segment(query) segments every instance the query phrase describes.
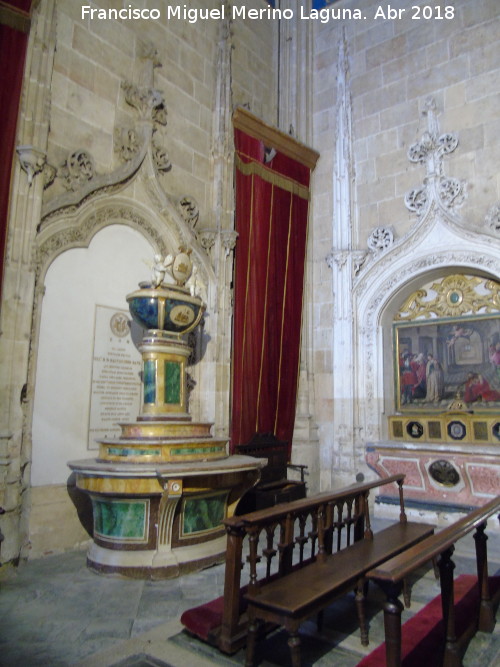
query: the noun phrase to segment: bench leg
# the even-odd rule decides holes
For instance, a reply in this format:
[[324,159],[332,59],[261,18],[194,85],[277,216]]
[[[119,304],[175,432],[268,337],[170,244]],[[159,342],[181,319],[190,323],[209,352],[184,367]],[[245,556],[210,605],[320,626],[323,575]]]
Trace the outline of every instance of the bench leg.
[[366,589],[364,581],[360,581],[357,586],[356,590],[355,599],[357,610],[358,620],[360,628],[361,645],[366,646],[369,644],[369,638],[368,629],[366,621],[365,608],[365,591]]
[[406,577],[403,581],[403,594],[404,606],[408,609],[411,605],[411,585],[408,579]]
[[246,654],[245,667],[253,667],[254,661],[254,657],[256,637],[257,633],[258,625],[257,619],[249,614],[249,621],[247,631],[246,650]]
[[384,606],[384,620],[386,653],[386,667],[401,667],[401,616],[404,606],[398,598],[400,591],[400,586],[396,584],[395,586],[386,586],[387,600]]
[[297,629],[289,632],[288,645],[290,649],[291,661],[292,667],[301,667],[301,648],[300,650],[301,642],[300,637]]
[[462,663],[462,656],[456,633],[454,594],[454,581],[453,572],[456,566],[451,558],[454,551],[454,545],[441,554],[439,562],[443,620],[445,631],[445,642],[443,662],[443,667],[459,667]]
[[476,548],[476,555],[478,579],[478,583],[480,594],[480,605],[478,623],[478,630],[489,633],[493,632],[495,625],[495,611],[491,597],[489,587],[487,549],[487,542],[488,538],[485,533],[486,524],[484,523],[477,527],[474,537]]

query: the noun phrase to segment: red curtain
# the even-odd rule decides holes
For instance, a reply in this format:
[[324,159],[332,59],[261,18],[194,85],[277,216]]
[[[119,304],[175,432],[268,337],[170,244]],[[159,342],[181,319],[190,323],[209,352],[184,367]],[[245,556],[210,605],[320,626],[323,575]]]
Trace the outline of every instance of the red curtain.
[[15,148],[16,130],[23,77],[25,57],[28,38],[27,31],[29,24],[29,13],[31,0],[14,0],[10,2],[2,2],[0,17],[0,61],[2,65],[2,74],[0,78],[0,107],[2,115],[0,134],[0,281],[2,281],[5,249],[7,230],[12,165]]
[[270,161],[266,162],[266,148],[261,141],[236,128],[235,133],[236,163],[236,228],[238,235],[235,258],[232,411],[232,450],[238,444],[248,442],[255,433],[272,433],[291,446],[294,424],[299,365],[302,304],[307,231],[310,167],[278,151]]

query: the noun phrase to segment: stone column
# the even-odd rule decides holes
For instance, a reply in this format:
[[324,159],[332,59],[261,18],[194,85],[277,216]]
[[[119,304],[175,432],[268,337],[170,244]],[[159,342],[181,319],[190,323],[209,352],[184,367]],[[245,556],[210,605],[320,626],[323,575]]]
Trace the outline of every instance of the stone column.
[[[294,19],[281,21],[279,28],[279,41],[278,128],[310,146],[312,139],[312,85],[310,64],[312,57],[312,32],[310,22],[300,20],[300,2],[296,0],[285,0],[280,4],[280,9],[292,9]],[[307,465],[309,474],[307,481],[310,494],[319,491],[319,440],[316,423],[313,418],[314,400],[314,385],[312,380],[313,354],[311,338],[311,329],[313,325],[312,310],[313,266],[311,255],[313,227],[309,226],[308,251],[306,256],[299,379],[292,451],[292,459],[294,463]]]
[[355,333],[353,294],[354,279],[364,255],[354,248],[354,235],[352,215],[353,206],[352,136],[351,121],[352,113],[349,86],[349,68],[346,41],[341,33],[337,71],[336,142],[333,179],[334,211],[332,222],[332,237],[335,243],[332,252],[327,258],[328,265],[332,270],[332,282],[334,314],[332,325],[333,375],[333,422],[334,442],[326,444],[334,450],[327,455],[325,451],[322,458],[331,461],[331,470],[322,470],[322,488],[330,488],[354,482],[356,473],[356,443],[360,435],[355,394],[355,365],[356,351],[354,347]]
[[231,23],[229,7],[226,5],[225,20],[220,23],[219,41],[216,48],[217,70],[215,108],[213,118],[211,160],[211,209],[208,219],[209,223],[208,228],[200,231],[198,237],[202,246],[206,249],[218,280],[216,293],[212,295],[208,310],[215,321],[212,330],[215,334],[215,342],[210,347],[212,354],[211,359],[205,359],[204,368],[208,374],[202,386],[212,388],[210,398],[206,389],[206,398],[210,399],[212,412],[215,418],[215,429],[217,437],[228,437],[230,425],[230,393],[233,303],[232,298],[233,258],[236,236],[234,229],[234,187],[233,180],[234,158],[234,147],[232,117],[232,91],[231,87],[232,65],[232,46]]
[[278,62],[279,70],[278,93],[278,127],[284,132],[291,135],[303,143],[309,145],[312,139],[312,76],[312,27],[313,21],[305,21],[300,19],[300,9],[303,4],[300,0],[281,0],[280,9],[291,9],[293,13],[293,19],[280,21],[279,30],[279,47]]
[[5,541],[2,546],[2,561],[13,560],[24,554],[27,545],[27,512],[29,505],[30,462],[31,458],[31,425],[33,385],[28,379],[32,334],[32,315],[35,296],[35,270],[32,248],[41,213],[45,159],[49,126],[50,87],[55,45],[55,0],[40,0],[33,13],[26,63],[18,133],[19,145],[13,171],[11,203],[7,234],[7,241],[0,327],[0,362],[4,379],[0,392],[1,415],[0,440],[0,504],[7,510],[2,522]]

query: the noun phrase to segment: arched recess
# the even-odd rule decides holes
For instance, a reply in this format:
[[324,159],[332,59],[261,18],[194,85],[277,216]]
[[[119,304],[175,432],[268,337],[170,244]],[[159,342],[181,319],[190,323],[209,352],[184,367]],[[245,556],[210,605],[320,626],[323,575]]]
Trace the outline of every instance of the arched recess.
[[[70,341],[61,336],[60,345],[46,342],[51,333],[41,329],[51,327],[56,332],[59,325],[57,315],[49,322],[44,316],[44,309],[50,298],[45,293],[47,282],[53,287],[52,269],[61,281],[65,272],[67,284],[60,294],[63,299],[72,301],[71,306],[85,295],[89,289],[94,291],[85,301],[93,300],[96,304],[127,308],[125,296],[137,287],[138,282],[149,279],[153,255],[175,253],[188,239],[193,250],[193,259],[209,289],[214,289],[213,270],[206,255],[189,236],[191,231],[184,229],[185,223],[172,205],[165,207],[161,216],[152,208],[122,194],[100,199],[89,199],[78,207],[70,207],[51,215],[41,222],[34,252],[36,275],[27,395],[27,416],[23,444],[25,460],[34,461],[36,454],[33,450],[40,422],[33,421],[36,407],[36,388],[47,383],[47,367],[40,371],[41,365],[50,364],[50,359],[40,357],[47,351],[65,350],[68,364],[72,354],[76,358],[82,352]],[[87,262],[88,280],[81,273],[78,280],[72,271],[71,253],[76,253],[78,267]],[[100,272],[103,288],[103,298],[95,296],[96,270]],[[34,463],[34,473],[41,484],[52,482]],[[69,307],[62,302],[59,307],[59,317],[65,319],[71,316]],[[85,357],[87,383],[92,361],[88,348]],[[86,451],[74,452],[66,458],[84,457]],[[57,481],[61,481],[65,463],[58,468]],[[58,412],[52,404],[46,412],[55,416]],[[87,395],[91,386],[81,388]],[[101,236],[109,237],[101,243]],[[82,422],[88,418],[82,414]],[[61,273],[58,264],[64,267]],[[50,424],[47,433],[54,427]],[[87,330],[87,349],[89,343]]]
[[[96,329],[97,312],[103,309],[111,315],[118,310],[127,311],[125,296],[147,273],[147,265],[154,248],[147,239],[129,226],[113,224],[100,229],[85,247],[71,248],[57,255],[45,272],[43,287],[44,292],[40,318],[33,403],[31,484],[35,487],[65,483],[69,475],[66,460],[94,456],[96,452],[89,452],[88,436],[94,345],[94,338],[102,328]],[[128,352],[137,365],[134,369],[139,381],[140,355],[134,344],[140,340],[140,334],[131,341],[127,336]],[[114,343],[107,343],[110,352]]]
[[360,446],[387,438],[387,416],[394,411],[392,327],[394,316],[405,299],[420,286],[434,279],[454,273],[462,273],[500,280],[500,259],[498,242],[490,237],[472,233],[457,225],[438,209],[430,212],[417,230],[374,261],[362,272],[355,286],[355,313],[354,350],[356,374],[355,381],[355,394],[358,398],[355,421],[364,434],[360,441]]

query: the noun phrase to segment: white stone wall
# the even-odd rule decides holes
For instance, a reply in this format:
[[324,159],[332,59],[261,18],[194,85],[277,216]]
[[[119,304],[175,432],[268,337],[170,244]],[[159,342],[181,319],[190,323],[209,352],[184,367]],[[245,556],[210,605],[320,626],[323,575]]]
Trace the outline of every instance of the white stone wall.
[[[303,344],[297,432],[300,462],[311,464],[310,492],[353,481],[357,472],[368,473],[363,461],[364,442],[380,432],[384,403],[383,308],[394,296],[383,282],[389,274],[395,285],[399,282],[390,259],[378,260],[368,252],[367,240],[376,227],[393,229],[400,272],[412,265],[412,253],[418,248],[419,262],[399,287],[425,273],[425,238],[412,238],[417,218],[404,207],[404,193],[424,182],[425,165],[409,163],[406,150],[427,130],[427,118],[422,115],[427,97],[434,97],[441,131],[458,132],[459,148],[442,159],[445,173],[467,183],[467,196],[454,221],[475,253],[473,259],[458,255],[461,236],[456,230],[445,237],[456,243],[452,255],[439,247],[439,229],[446,229],[446,220],[433,227],[434,271],[450,262],[493,272],[493,261],[485,269],[480,253],[495,255],[499,236],[483,221],[500,199],[498,94],[500,21],[497,0],[449,0],[454,19],[412,19],[410,7],[400,19],[373,18],[380,3],[370,0],[339,0],[330,9],[363,11],[367,20],[296,21],[280,28],[276,21],[239,19],[223,27],[218,21],[165,20],[166,1],[143,3],[163,9],[161,21],[110,21],[82,19],[81,5],[69,0],[40,0],[35,13],[17,143],[36,146],[56,168],[77,148],[92,154],[97,174],[109,175],[121,164],[114,149],[114,128],[137,121],[137,115],[124,99],[122,81],[146,82],[163,92],[168,112],[167,125],[158,128],[157,138],[167,151],[173,169],[159,174],[153,188],[150,168],[126,190],[126,203],[136,205],[155,231],[164,228],[167,244],[176,237],[175,201],[185,193],[195,197],[200,209],[198,228],[216,232],[232,229],[231,110],[241,104],[270,124],[292,125],[297,137],[322,153],[313,177]],[[65,191],[59,181],[43,193],[42,174],[35,175],[32,186],[16,162],[2,305],[0,362],[7,378],[2,395],[2,426],[0,442],[0,504],[4,505],[2,558],[15,558],[29,541],[30,503],[36,503],[38,553],[70,547],[86,538],[75,529],[76,518],[59,485],[38,487],[30,502],[31,417],[36,378],[39,308],[35,298],[34,247],[43,204]],[[230,371],[229,341],[231,255],[221,236],[205,257],[207,274],[219,277],[209,286],[212,314],[206,325],[208,348],[197,372],[193,411],[205,420],[213,418],[220,435],[227,430]],[[53,546],[51,518],[59,514],[71,523],[70,542]],[[161,68],[139,58],[143,42],[153,43]],[[190,8],[220,8],[215,0],[192,0]],[[386,291],[375,313],[369,303],[379,297],[377,280]],[[237,1],[249,8],[266,8],[264,0]],[[446,0],[415,3],[440,8],[443,16]],[[116,8],[114,1],[98,0],[91,7]],[[306,446],[317,431],[320,446]],[[296,0],[281,3],[298,11]],[[215,374],[215,385],[202,389]],[[60,225],[71,225],[70,215]]]
[[[437,2],[395,3],[409,5],[401,18],[375,19],[376,8],[389,6],[367,0],[336,2],[337,9],[358,9],[368,18],[337,20],[315,24],[314,129],[313,145],[322,151],[314,179],[313,221],[314,239],[313,337],[316,420],[319,428],[321,451],[321,486],[326,489],[353,479],[357,472],[367,473],[363,463],[364,442],[379,434],[383,407],[383,356],[377,360],[379,377],[369,379],[360,371],[369,367],[360,360],[375,352],[361,347],[367,340],[359,310],[362,299],[362,278],[374,256],[368,252],[367,241],[374,228],[390,229],[400,247],[398,256],[402,274],[411,261],[416,240],[409,242],[417,217],[405,207],[404,193],[424,183],[425,165],[411,163],[407,157],[408,147],[421,139],[429,124],[424,112],[427,98],[434,97],[440,132],[457,132],[460,144],[453,153],[443,156],[444,174],[466,182],[467,198],[456,212],[458,225],[470,231],[467,248],[495,246],[495,233],[485,223],[486,214],[500,199],[500,181],[498,177],[499,145],[494,138],[498,131],[498,87],[494,83],[499,77],[500,12],[496,0],[461,0]],[[339,111],[344,104],[351,108],[352,131],[348,153],[343,155],[350,174],[350,185],[341,202],[334,200],[338,179],[339,142],[346,139],[338,136]],[[451,252],[435,263],[440,267],[463,262],[478,266],[480,253],[468,259]],[[439,7],[430,19],[413,19],[410,5]],[[383,345],[381,312],[372,322],[374,345]],[[339,304],[347,302],[352,294],[348,326],[338,318]],[[374,272],[371,279],[380,282],[391,272],[390,252],[384,268]],[[342,400],[346,377],[351,377],[356,391],[346,403]],[[337,81],[342,74],[347,80],[347,99],[338,99]],[[340,260],[355,267],[352,276],[338,268]],[[430,252],[445,251],[435,234]],[[339,46],[344,41],[347,60],[342,65]],[[453,18],[439,20],[448,4]],[[371,283],[370,292],[377,299],[377,284]],[[368,253],[361,268],[356,263]],[[415,274],[424,270],[424,259]]]
[[[68,0],[41,0],[35,10],[17,144],[34,146],[51,166],[58,169],[77,148],[87,152],[94,161],[94,178],[101,178],[110,198],[110,212],[105,212],[104,190],[87,196],[85,204],[58,210],[47,223],[41,215],[58,197],[69,196],[58,177],[44,192],[42,172],[37,172],[30,187],[26,174],[16,162],[4,286],[1,329],[9,333],[0,340],[0,362],[8,367],[9,379],[4,392],[0,446],[0,503],[7,511],[1,522],[6,539],[2,546],[2,560],[69,549],[85,540],[74,509],[62,490],[60,465],[56,476],[42,466],[51,467],[57,449],[51,449],[50,438],[41,438],[32,421],[38,369],[51,364],[39,342],[39,325],[43,321],[43,279],[60,246],[88,248],[93,233],[110,223],[125,222],[144,235],[145,244],[162,242],[168,249],[181,238],[191,238],[209,288],[209,313],[205,327],[206,348],[198,368],[193,370],[196,383],[192,398],[193,416],[215,422],[215,435],[227,435],[229,415],[230,353],[232,248],[229,233],[232,228],[232,147],[230,122],[233,105],[243,104],[270,123],[276,122],[276,23],[238,19],[231,24],[213,19],[193,21],[181,18],[166,19],[167,2],[139,3],[161,11],[161,20],[110,20],[82,17],[81,4]],[[156,172],[148,153],[139,175],[121,188],[121,199],[113,176],[122,165],[116,151],[115,128],[140,124],[139,113],[125,101],[123,81],[161,90],[167,108],[167,125],[156,125],[154,139],[165,149],[173,168]],[[193,234],[182,222],[176,209],[179,198],[188,193],[199,205],[198,229],[215,232],[215,244],[207,253]],[[187,5],[191,9],[220,9],[221,3],[214,0],[194,0]],[[97,9],[121,8],[122,3],[99,0],[88,5]],[[156,61],[142,58],[145,43],[154,45]],[[31,462],[36,460],[35,473],[41,485],[31,492]],[[37,242],[41,237],[44,243],[42,264],[37,265]],[[246,6],[265,7],[263,0],[250,0]],[[120,221],[119,211],[127,209],[131,215]],[[146,118],[141,127],[151,127],[151,119]],[[144,264],[144,279],[149,276],[149,268]],[[36,285],[35,270],[42,280]]]

